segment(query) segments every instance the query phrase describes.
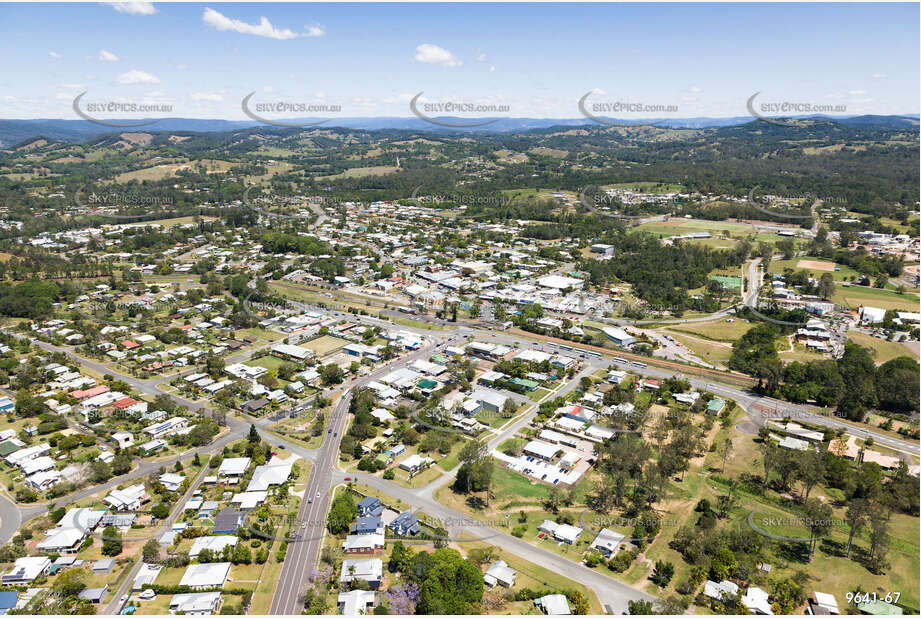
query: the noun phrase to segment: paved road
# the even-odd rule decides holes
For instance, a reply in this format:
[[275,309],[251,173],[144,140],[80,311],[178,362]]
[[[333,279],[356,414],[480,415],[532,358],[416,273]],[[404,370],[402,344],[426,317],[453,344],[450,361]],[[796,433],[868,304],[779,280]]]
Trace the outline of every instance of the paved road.
[[300,505],[297,522],[307,526],[297,533],[303,538],[290,540],[269,613],[274,615],[283,614],[300,614],[303,608],[309,573],[317,564],[323,541],[321,531],[325,522],[334,483],[339,452],[339,446],[345,430],[352,394],[361,387],[395,369],[432,353],[432,346],[428,344],[416,351],[388,363],[366,376],[349,382],[331,415],[327,428],[332,434],[328,433],[312,467],[305,494]]
[[[175,504],[169,516],[149,538],[158,538],[171,529],[176,520],[183,512],[185,504],[200,485],[210,470],[205,465],[190,485],[187,491]],[[143,557],[140,557],[132,568],[130,572],[115,593],[104,613],[113,615],[119,612],[124,604],[121,600],[123,596],[128,594],[135,578],[143,565]]]
[[[403,501],[414,508],[440,519],[448,524],[447,528],[453,539],[460,539],[462,534],[486,542],[543,567],[586,585],[594,591],[603,605],[610,605],[615,613],[626,613],[628,600],[655,600],[655,598],[624,583],[597,572],[554,553],[502,532],[503,528],[487,526],[428,497],[421,495],[415,490],[405,488],[373,475],[361,474],[351,476],[360,482]],[[337,473],[337,479],[344,482],[345,474]]]

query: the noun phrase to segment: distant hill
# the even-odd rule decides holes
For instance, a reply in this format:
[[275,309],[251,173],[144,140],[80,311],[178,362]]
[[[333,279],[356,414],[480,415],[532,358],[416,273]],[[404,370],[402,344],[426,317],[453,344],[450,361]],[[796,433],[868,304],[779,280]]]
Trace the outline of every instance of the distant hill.
[[[167,118],[134,128],[103,126],[84,120],[44,119],[20,120],[0,120],[0,147],[8,147],[38,137],[59,141],[80,142],[107,134],[129,131],[162,132],[166,131],[207,133],[231,131],[265,126],[253,121],[233,121],[213,119]],[[559,119],[549,118],[500,118],[490,124],[476,127],[451,127],[436,125],[414,117],[355,117],[351,118],[334,118],[319,126],[331,128],[336,127],[365,130],[405,130],[441,133],[475,132],[486,133],[510,133],[546,129],[554,127],[603,126],[584,118]],[[752,121],[750,116],[720,118],[706,117],[675,119],[621,120],[607,119],[625,125],[655,123],[658,127],[703,129],[743,125]],[[920,119],[916,115],[884,116],[871,115],[848,117],[809,116],[796,119],[824,119],[852,126],[891,128],[918,128]],[[461,123],[470,119],[440,117],[445,122]],[[300,118],[285,121],[311,123],[318,119]]]

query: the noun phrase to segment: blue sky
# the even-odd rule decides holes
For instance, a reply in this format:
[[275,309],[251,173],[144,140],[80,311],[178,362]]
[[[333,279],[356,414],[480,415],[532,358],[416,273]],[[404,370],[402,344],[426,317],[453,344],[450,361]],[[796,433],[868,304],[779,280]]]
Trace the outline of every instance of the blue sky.
[[340,105],[340,116],[410,116],[409,99],[422,90],[426,101],[508,105],[507,116],[577,118],[577,99],[593,90],[590,101],[677,106],[677,112],[652,114],[615,114],[620,117],[743,116],[747,98],[760,90],[758,101],[845,105],[847,114],[919,112],[919,4],[362,4],[98,3],[94,4],[0,4],[0,118],[77,118],[71,108],[74,96],[86,90],[85,100],[171,105],[169,116],[245,119],[239,101],[255,90],[253,101]]

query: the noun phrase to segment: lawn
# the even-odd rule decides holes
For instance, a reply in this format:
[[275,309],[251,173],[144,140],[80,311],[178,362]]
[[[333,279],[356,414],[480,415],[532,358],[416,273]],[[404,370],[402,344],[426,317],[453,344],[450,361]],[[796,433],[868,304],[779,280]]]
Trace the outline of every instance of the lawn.
[[321,358],[331,353],[340,349],[349,343],[348,341],[328,335],[325,335],[302,344],[301,347],[312,350]]
[[397,317],[393,317],[392,321],[396,324],[414,328],[433,330],[445,330],[449,327],[408,318]]
[[831,300],[850,309],[857,309],[862,306],[867,306],[913,312],[918,311],[919,295],[911,293],[900,294],[891,290],[852,285],[847,287],[838,284]]
[[[520,590],[526,588],[537,590],[549,589],[556,591],[570,590],[574,589],[580,591],[590,603],[590,614],[602,614],[602,609],[595,593],[585,585],[512,554],[493,547],[495,559],[502,559],[512,568],[516,570],[515,584],[512,590]],[[492,547],[487,543],[478,541],[468,541],[462,536],[463,541],[457,544],[458,548],[467,553],[472,549]],[[504,613],[510,610],[514,613],[524,610],[526,606],[516,610],[508,604],[500,611]]]
[[731,343],[735,341],[751,328],[752,324],[746,320],[736,319],[732,322],[728,322],[724,319],[708,322],[687,323],[668,327],[667,330],[673,333],[683,333],[711,340]]
[[253,338],[265,341],[269,341],[273,342],[278,340],[284,338],[283,334],[257,327],[257,328],[244,329],[236,331],[236,336],[241,339],[246,338]]
[[277,371],[280,367],[289,362],[277,357],[268,355],[247,362],[246,364],[250,366],[259,366],[271,371],[272,370]]
[[848,331],[848,337],[850,341],[871,349],[876,363],[881,364],[887,361],[900,356],[907,356],[917,361],[917,358],[908,347],[902,344],[880,339],[863,333],[852,331]]
[[631,191],[635,193],[660,194],[680,192],[684,190],[684,186],[678,184],[662,183],[650,181],[643,181],[639,182],[634,182],[620,183],[605,186],[604,188],[619,189],[623,189]]
[[830,273],[836,281],[840,281],[858,276],[857,271],[845,265],[839,264],[834,265],[841,270],[825,271],[798,267],[797,264],[802,260],[827,261],[822,258],[816,257],[808,257],[804,256],[795,258],[788,260],[772,260],[768,267],[768,272],[772,274],[783,274],[785,269],[790,268],[795,272],[804,271],[809,271],[810,275],[818,279],[826,272]]
[[713,342],[694,336],[683,335],[673,331],[670,331],[671,336],[678,342],[685,346],[690,352],[698,357],[702,360],[715,366],[725,366],[732,354],[732,349],[729,345],[718,342]]

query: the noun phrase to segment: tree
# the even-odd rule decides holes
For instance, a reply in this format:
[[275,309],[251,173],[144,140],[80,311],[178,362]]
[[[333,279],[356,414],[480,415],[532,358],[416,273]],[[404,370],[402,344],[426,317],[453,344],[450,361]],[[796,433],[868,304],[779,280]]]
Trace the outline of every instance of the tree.
[[91,462],[90,469],[90,480],[94,483],[103,483],[112,478],[112,470],[109,464],[99,460]]
[[250,427],[248,437],[247,439],[250,444],[258,444],[261,440],[259,433],[254,424],[251,424]]
[[818,283],[818,290],[817,288],[818,295],[827,300],[833,296],[835,292],[835,285],[833,275],[827,272],[822,274]]
[[869,511],[869,505],[865,499],[858,498],[851,500],[845,514],[845,522],[849,525],[849,530],[846,551],[846,557],[850,558],[850,554],[852,547],[853,539],[867,523]]
[[52,585],[52,590],[57,596],[64,597],[71,597],[76,596],[86,588],[86,580],[89,572],[85,569],[75,569],[71,568],[63,571],[56,576]]
[[888,567],[887,556],[891,539],[888,533],[889,519],[889,511],[883,505],[873,504],[869,511],[870,537],[870,544],[868,560],[868,567],[875,573],[881,573]]
[[652,615],[656,613],[653,609],[653,605],[650,601],[640,600],[635,601],[631,599],[628,603],[628,613],[631,615]]
[[357,515],[358,511],[353,499],[349,493],[343,493],[336,497],[330,508],[327,524],[327,528],[331,534],[342,534],[348,531],[351,523]]
[[655,563],[654,571],[650,578],[651,581],[661,588],[662,588],[668,585],[674,575],[675,569],[674,564],[667,561],[660,560]]
[[118,556],[122,551],[122,539],[118,531],[115,527],[110,525],[105,528],[103,532],[103,543],[101,553],[106,556]]
[[483,597],[484,584],[482,573],[478,567],[471,562],[463,559],[458,551],[450,548],[440,548],[431,553],[421,552],[413,556],[412,565],[409,569],[411,580],[419,586],[419,597],[415,614],[461,614],[470,613]]
[[803,485],[803,501],[807,500],[811,491],[816,485],[825,480],[825,454],[815,449],[808,449],[799,454],[798,459],[798,467],[797,476]]
[[116,455],[112,461],[111,468],[113,474],[118,476],[128,473],[131,469],[132,463],[132,459],[130,455],[127,451],[122,450]]
[[733,445],[732,441],[730,437],[726,437],[721,446],[721,473],[724,473],[726,461],[733,449]]
[[327,386],[341,383],[344,377],[344,373],[338,365],[330,363],[324,366],[319,371],[323,384]]
[[151,508],[151,515],[156,518],[161,520],[169,518],[170,509],[170,505],[166,503],[160,503]]
[[144,544],[142,551],[143,561],[147,563],[154,563],[158,562],[160,554],[160,547],[159,542],[155,539],[150,539]]
[[833,511],[831,506],[816,499],[808,499],[805,505],[805,515],[810,534],[810,561],[819,539],[823,538],[829,535],[833,524],[832,519]]

